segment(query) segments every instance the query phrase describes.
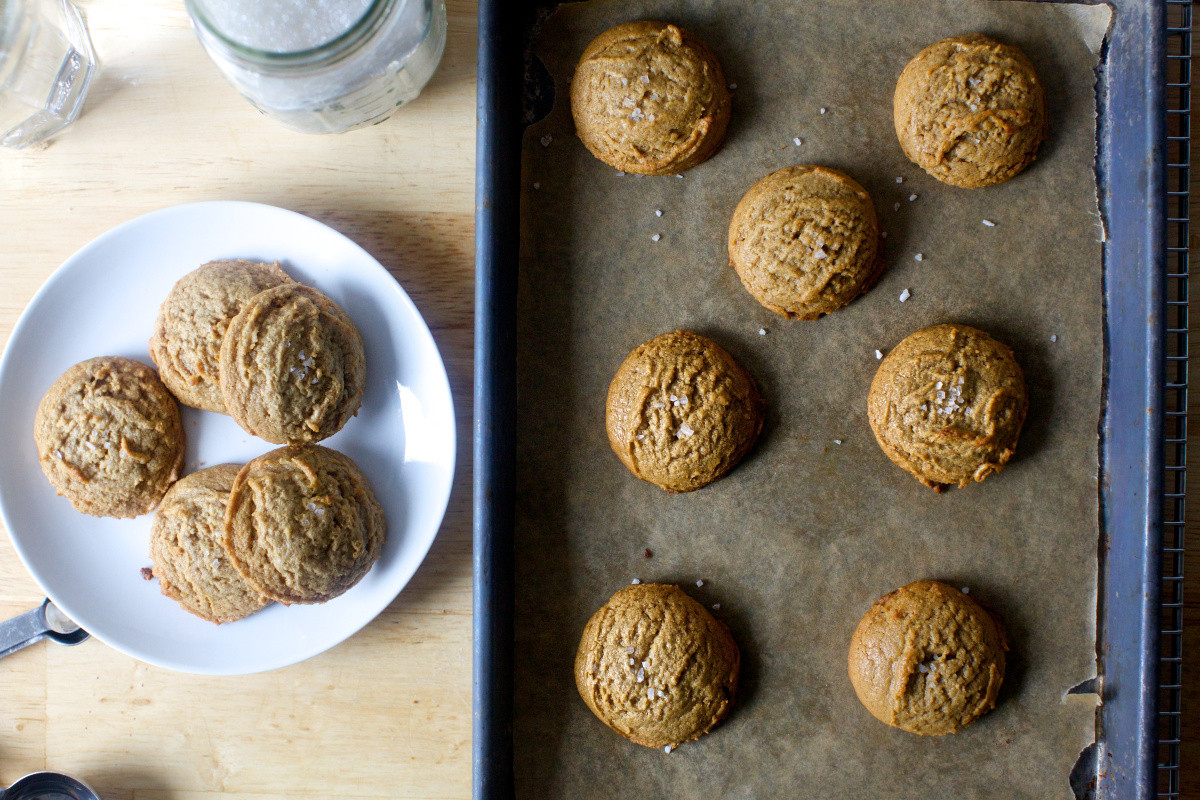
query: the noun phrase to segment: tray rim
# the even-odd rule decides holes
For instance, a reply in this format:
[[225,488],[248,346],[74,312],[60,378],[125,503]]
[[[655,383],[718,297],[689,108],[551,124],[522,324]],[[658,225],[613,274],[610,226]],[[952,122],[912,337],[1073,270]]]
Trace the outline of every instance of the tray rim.
[[[1104,384],[1100,425],[1100,523],[1097,607],[1097,745],[1086,752],[1071,779],[1081,797],[1147,799],[1155,797],[1162,511],[1163,370],[1165,311],[1165,5],[1157,0],[1108,0],[1114,14],[1098,70],[1097,173],[1101,210],[1108,234],[1103,246]],[[526,38],[538,9],[551,3],[479,0],[477,103],[475,383],[474,388],[474,538],[473,797],[477,800],[506,800],[513,797],[513,636],[516,368],[516,282],[519,248],[520,159]]]

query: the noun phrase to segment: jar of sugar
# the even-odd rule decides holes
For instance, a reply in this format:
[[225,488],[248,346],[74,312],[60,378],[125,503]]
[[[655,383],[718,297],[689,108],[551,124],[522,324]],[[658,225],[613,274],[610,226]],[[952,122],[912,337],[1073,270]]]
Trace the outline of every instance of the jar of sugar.
[[338,133],[378,123],[388,118],[397,108],[415,99],[433,74],[441,58],[446,40],[446,13],[444,0],[186,0],[186,6],[201,44],[229,82],[259,110],[293,130],[308,133]]

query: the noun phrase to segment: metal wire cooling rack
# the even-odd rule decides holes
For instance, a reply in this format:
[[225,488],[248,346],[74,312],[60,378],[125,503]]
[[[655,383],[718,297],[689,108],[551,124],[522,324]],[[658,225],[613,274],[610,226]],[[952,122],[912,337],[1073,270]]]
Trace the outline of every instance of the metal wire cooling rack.
[[1166,155],[1167,208],[1166,243],[1166,363],[1164,373],[1164,446],[1165,468],[1163,522],[1158,765],[1158,798],[1180,797],[1180,770],[1183,603],[1187,428],[1189,227],[1189,195],[1191,115],[1192,0],[1167,0],[1166,111],[1167,146]]

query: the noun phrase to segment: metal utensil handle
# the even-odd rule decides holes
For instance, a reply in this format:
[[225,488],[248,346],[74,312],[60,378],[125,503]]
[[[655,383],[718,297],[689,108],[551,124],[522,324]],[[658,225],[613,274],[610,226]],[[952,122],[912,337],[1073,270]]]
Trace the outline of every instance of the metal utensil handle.
[[4,657],[44,638],[49,638],[65,645],[77,644],[88,638],[88,633],[81,628],[69,633],[60,633],[49,628],[46,618],[45,610],[50,601],[47,599],[38,607],[0,624],[0,658]]

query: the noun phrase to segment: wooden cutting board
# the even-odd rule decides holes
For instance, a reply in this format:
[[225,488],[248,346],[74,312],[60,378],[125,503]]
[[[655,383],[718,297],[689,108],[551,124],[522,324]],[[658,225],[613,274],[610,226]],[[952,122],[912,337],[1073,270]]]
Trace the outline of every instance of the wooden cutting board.
[[[101,64],[82,116],[52,143],[40,149],[0,153],[0,344],[6,342],[24,306],[55,268],[80,247],[116,224],[161,207],[199,200],[239,199],[286,207],[325,222],[362,245],[390,270],[425,316],[445,359],[456,403],[459,449],[456,482],[445,522],[431,552],[410,584],[382,615],[349,640],[308,662],[260,675],[218,678],[185,675],[141,664],[93,639],[75,648],[40,643],[0,661],[0,786],[36,769],[69,771],[94,786],[105,799],[243,797],[263,800],[344,797],[467,798],[470,794],[471,639],[470,493],[476,24],[474,0],[449,0],[449,39],[441,67],[420,98],[383,125],[338,136],[307,136],[287,131],[258,113],[229,86],[204,54],[191,29],[181,0],[81,0]],[[26,572],[6,536],[0,536],[0,619],[38,605],[44,594]]]

